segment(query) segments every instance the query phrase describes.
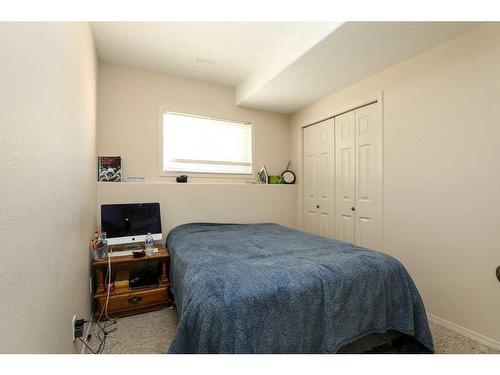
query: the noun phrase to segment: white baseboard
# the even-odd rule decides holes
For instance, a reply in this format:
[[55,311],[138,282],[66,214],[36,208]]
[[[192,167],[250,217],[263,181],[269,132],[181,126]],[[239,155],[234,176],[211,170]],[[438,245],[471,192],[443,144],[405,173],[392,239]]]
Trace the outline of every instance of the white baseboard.
[[449,329],[480,343],[500,351],[500,342],[485,336],[453,323],[446,320],[438,317],[431,314],[427,314],[429,320],[448,329]]

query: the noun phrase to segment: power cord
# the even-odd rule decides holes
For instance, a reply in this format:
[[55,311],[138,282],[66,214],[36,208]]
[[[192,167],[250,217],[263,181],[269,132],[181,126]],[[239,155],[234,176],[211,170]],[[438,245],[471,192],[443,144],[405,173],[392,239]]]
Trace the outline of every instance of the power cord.
[[[91,320],[87,321],[84,321],[84,323],[88,323],[88,324],[85,337],[87,342],[88,342],[90,337],[91,337],[91,334],[89,334],[90,330],[92,327],[92,323],[93,323],[92,319],[93,319],[97,306],[96,299],[93,299],[91,310],[90,317]],[[85,347],[87,347],[87,345],[85,345],[82,349],[80,353],[81,354],[85,354]]]
[[111,264],[111,259],[108,253],[108,273],[107,292],[107,296],[105,306],[105,313],[106,317],[108,320],[110,319],[108,315],[108,307],[110,292],[110,286],[112,277]]
[[[117,323],[117,319],[111,319],[108,314],[108,308],[110,293],[110,287],[112,278],[111,265],[111,260],[108,255],[108,266],[105,278],[105,280],[107,291],[106,299],[105,303],[102,307],[99,316],[94,324],[98,326],[99,330],[95,336],[93,335],[94,331],[93,329],[91,334],[87,334],[85,341],[80,338],[78,339],[94,354],[102,354],[105,348],[107,336],[112,332],[116,331],[117,327],[112,328],[110,331],[106,328]],[[97,350],[93,350],[88,344],[88,342],[92,337],[96,337],[99,341],[99,345]],[[100,324],[103,313],[107,320],[108,321],[104,322],[104,327]],[[87,323],[91,324],[91,321],[87,321]],[[95,307],[93,310],[95,311]]]
[[[108,254],[108,266],[105,278],[105,280],[107,291],[106,300],[104,305],[101,309],[99,316],[95,322],[95,324],[100,328],[95,337],[99,340],[100,344],[95,352],[87,343],[94,335],[87,333],[86,342],[80,338],[78,339],[94,354],[102,354],[105,348],[107,336],[118,329],[115,327],[110,330],[106,330],[106,328],[113,325],[117,323],[117,319],[111,319],[108,314],[108,308],[110,293],[110,287],[112,278],[111,259]],[[150,264],[150,257],[149,254],[146,265],[148,270],[152,271],[152,268]],[[108,320],[104,323],[104,327],[100,324],[103,313]],[[91,323],[89,320],[87,323]],[[92,310],[95,311],[95,308]]]
[[[98,329],[98,332],[94,335],[90,334],[87,336],[85,341],[80,338],[79,339],[85,346],[87,348],[94,354],[103,354],[106,344],[107,336],[111,333],[117,330],[117,326],[110,329],[108,328],[118,323],[115,319],[114,321],[105,321],[104,326],[99,323],[101,322],[96,321],[94,322]],[[99,345],[97,349],[93,349],[88,343],[93,337],[99,341]],[[86,321],[86,323],[90,323],[90,321]]]
[[88,350],[89,350],[94,354],[99,354],[95,352],[94,351],[85,341],[80,338],[78,338]]
[[[112,322],[107,321],[104,323],[104,327],[103,327],[98,323],[96,323],[100,329],[96,336],[100,342],[100,344],[95,354],[99,354],[103,353],[106,345],[106,340],[108,335],[113,332],[118,328],[114,327],[114,328],[110,330],[106,330],[107,327],[113,325],[117,323],[116,320]],[[101,332],[103,336],[101,338]]]
[[[96,322],[97,326],[101,329],[99,330],[96,336],[100,342],[99,347],[96,354],[100,354],[104,351],[108,334],[116,331],[116,327],[109,331],[106,330],[107,326],[116,324],[118,320],[114,319],[110,324],[109,322],[111,319],[108,314],[108,309],[109,299],[111,287],[112,273],[111,263],[111,259],[108,255],[108,264],[107,277],[105,278],[106,282],[107,292],[106,301],[101,312],[99,317]],[[104,311],[105,316],[108,320],[104,324],[104,328],[99,324]],[[103,336],[101,339],[101,332]]]

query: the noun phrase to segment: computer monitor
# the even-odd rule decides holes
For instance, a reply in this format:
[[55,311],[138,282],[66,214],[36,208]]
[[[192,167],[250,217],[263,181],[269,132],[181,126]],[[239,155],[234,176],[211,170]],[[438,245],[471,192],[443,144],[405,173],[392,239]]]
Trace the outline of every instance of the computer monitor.
[[160,209],[159,203],[136,203],[132,204],[107,204],[101,205],[101,231],[106,233],[109,245],[123,244],[128,243],[141,242],[145,241],[145,237],[148,233],[152,234],[154,240],[162,240],[162,235]]

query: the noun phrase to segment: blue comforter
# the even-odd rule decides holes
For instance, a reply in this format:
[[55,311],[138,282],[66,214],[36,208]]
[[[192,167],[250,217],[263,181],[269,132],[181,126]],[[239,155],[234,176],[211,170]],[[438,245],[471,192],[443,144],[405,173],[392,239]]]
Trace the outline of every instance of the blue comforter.
[[411,278],[401,263],[391,256],[335,240],[313,235],[274,224],[216,224],[194,223],[179,226],[172,230],[166,239],[171,256],[171,285],[180,318],[176,334],[169,349],[169,353],[334,353],[344,346],[375,333],[396,332],[405,334],[407,341],[404,347],[411,352],[433,352],[433,344],[423,303]]

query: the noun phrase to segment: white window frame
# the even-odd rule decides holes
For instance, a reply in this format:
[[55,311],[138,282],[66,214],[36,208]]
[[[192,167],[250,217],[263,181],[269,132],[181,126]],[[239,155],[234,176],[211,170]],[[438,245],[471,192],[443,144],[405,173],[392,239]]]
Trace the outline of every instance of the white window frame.
[[[159,114],[159,155],[158,162],[159,160],[158,168],[160,177],[173,177],[181,175],[186,175],[193,178],[213,178],[236,179],[255,179],[255,129],[252,123],[247,121],[231,119],[215,116],[202,115],[192,112],[188,113],[169,110],[164,107],[160,107]],[[165,113],[181,115],[194,116],[203,118],[223,121],[243,123],[251,126],[251,140],[252,160],[251,173],[246,174],[226,173],[193,172],[173,171],[165,171],[163,164],[163,151],[164,147],[163,143],[164,131],[163,117]]]

